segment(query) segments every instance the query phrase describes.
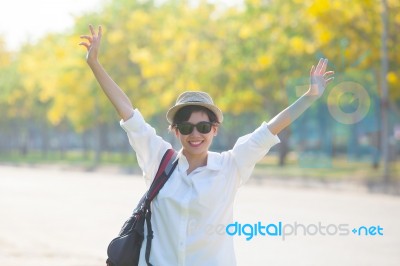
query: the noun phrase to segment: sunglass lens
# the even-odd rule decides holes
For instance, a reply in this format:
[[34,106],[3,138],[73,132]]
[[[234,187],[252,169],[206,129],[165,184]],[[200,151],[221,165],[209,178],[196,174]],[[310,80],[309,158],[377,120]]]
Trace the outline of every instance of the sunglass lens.
[[190,134],[193,130],[194,126],[190,124],[179,124],[177,127],[181,134],[186,135]]
[[211,124],[207,122],[201,122],[197,124],[196,127],[199,132],[205,134],[210,132],[211,130]]
[[188,135],[192,133],[195,126],[199,133],[206,134],[210,132],[212,127],[212,123],[208,122],[201,122],[195,125],[188,123],[177,124],[177,127],[180,133],[184,135]]

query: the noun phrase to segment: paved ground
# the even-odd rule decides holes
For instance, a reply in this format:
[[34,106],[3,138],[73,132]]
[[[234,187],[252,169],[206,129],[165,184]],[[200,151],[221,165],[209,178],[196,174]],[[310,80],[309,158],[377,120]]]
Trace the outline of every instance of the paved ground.
[[[143,182],[140,178],[108,172],[85,173],[52,169],[18,168],[0,165],[0,264],[8,266],[91,266],[104,265],[106,248],[145,189]],[[235,236],[238,265],[400,265],[400,197],[388,196],[357,191],[341,191],[287,187],[254,183],[250,183],[240,190],[235,205],[235,220],[242,224],[259,222],[263,225],[282,223],[287,233],[294,230],[297,222],[297,235],[287,235],[284,241],[281,236],[255,236],[247,242],[244,236]],[[349,231],[360,226],[376,227],[369,232],[377,235],[359,236]],[[325,236],[319,233],[313,235],[319,229]]]

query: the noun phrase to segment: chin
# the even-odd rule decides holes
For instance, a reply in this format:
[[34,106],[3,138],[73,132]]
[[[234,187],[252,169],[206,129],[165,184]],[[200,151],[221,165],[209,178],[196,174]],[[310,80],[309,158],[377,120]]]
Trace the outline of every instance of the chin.
[[208,148],[200,147],[202,148],[196,148],[185,146],[187,147],[184,147],[185,150],[188,155],[200,155],[208,152]]

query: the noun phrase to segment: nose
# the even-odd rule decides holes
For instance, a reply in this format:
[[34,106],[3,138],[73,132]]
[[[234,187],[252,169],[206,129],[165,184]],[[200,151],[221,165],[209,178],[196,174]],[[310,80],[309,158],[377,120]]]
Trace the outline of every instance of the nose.
[[197,127],[194,127],[193,130],[190,135],[195,136],[203,135],[197,130]]

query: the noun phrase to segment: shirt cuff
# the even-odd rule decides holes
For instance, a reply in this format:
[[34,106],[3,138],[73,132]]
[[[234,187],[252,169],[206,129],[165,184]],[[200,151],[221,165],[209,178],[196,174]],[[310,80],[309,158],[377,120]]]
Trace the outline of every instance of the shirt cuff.
[[277,144],[280,143],[280,139],[279,139],[278,135],[276,135],[272,134],[268,127],[268,124],[265,122],[263,122],[261,126],[261,127],[265,132],[267,136],[265,139],[267,146],[272,147]]
[[120,121],[120,125],[126,132],[133,131],[138,131],[145,122],[145,121],[143,117],[138,109],[134,109],[132,117],[125,121],[122,118]]

